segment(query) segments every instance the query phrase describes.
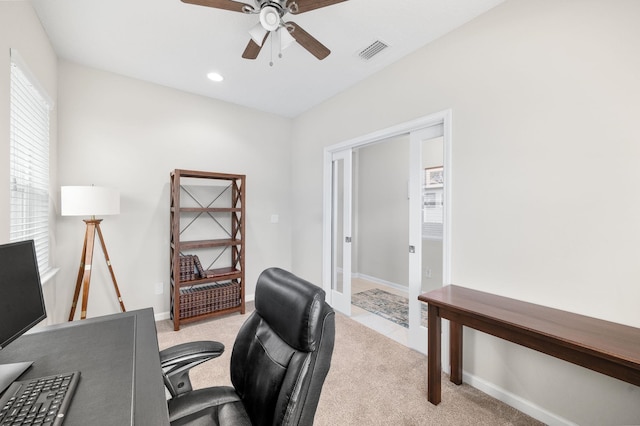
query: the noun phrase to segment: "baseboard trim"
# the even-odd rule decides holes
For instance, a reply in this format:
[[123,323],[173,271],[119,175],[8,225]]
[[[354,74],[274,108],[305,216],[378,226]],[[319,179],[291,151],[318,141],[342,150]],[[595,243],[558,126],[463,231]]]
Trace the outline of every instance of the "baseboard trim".
[[[164,312],[158,313],[154,315],[155,321],[159,321],[166,320],[170,319],[170,314],[169,310]],[[253,302],[255,299],[255,294],[251,294],[246,296],[245,302]]]
[[570,421],[544,409],[528,400],[522,398],[506,390],[499,387],[492,383],[463,371],[463,382],[508,405],[542,422],[547,425],[554,426],[576,426],[578,425]]
[[367,275],[362,273],[357,272],[352,274],[352,278],[360,278],[374,283],[391,287],[397,290],[402,291],[408,294],[408,288],[400,284],[389,281],[384,280],[379,278]]
[[156,322],[164,320],[170,319],[170,315],[169,311],[165,311],[167,312],[163,312],[155,314],[154,317]]

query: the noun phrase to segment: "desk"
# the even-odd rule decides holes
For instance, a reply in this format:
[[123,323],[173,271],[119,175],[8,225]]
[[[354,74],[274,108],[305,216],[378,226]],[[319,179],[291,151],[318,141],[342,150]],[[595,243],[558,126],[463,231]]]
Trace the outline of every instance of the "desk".
[[462,327],[466,326],[556,357],[638,386],[640,386],[640,329],[589,317],[456,286],[451,285],[420,295],[418,299],[428,304],[428,400],[436,406],[441,400],[441,318],[449,319],[450,323],[450,345],[451,381],[458,385],[462,383],[462,358],[463,338]]
[[21,378],[30,378],[77,370],[81,371],[81,377],[65,421],[65,426],[110,425],[160,426],[169,424],[166,400],[160,365],[156,330],[152,308],[45,327],[24,335],[0,351],[0,363],[34,361],[33,365]]

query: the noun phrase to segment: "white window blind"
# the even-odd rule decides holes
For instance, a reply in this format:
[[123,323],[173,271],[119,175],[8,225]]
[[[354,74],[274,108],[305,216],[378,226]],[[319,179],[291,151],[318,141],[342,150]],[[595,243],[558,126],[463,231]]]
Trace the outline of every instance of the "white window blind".
[[41,275],[49,271],[49,129],[50,103],[37,87],[37,82],[31,78],[29,72],[19,59],[16,52],[11,50],[10,125],[10,241],[34,240],[39,267]]
[[443,219],[444,215],[443,192],[442,188],[438,189],[424,190],[423,193],[423,238],[426,239],[443,240]]

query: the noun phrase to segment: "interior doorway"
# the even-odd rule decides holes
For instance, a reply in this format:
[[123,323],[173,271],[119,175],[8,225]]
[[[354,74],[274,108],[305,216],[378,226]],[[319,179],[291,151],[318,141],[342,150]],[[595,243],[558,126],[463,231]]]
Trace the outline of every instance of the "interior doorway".
[[[353,301],[362,297],[364,292],[383,294],[385,305],[397,296],[403,297],[407,306],[403,318],[389,319],[404,329],[405,337],[395,338],[408,346],[426,353],[426,312],[417,297],[427,287],[448,282],[449,249],[448,230],[450,206],[445,201],[450,191],[450,142],[450,112],[446,111],[330,147],[325,150],[325,192],[323,282],[330,303],[338,310],[350,316],[360,312]],[[431,256],[439,244],[424,245],[425,218],[428,224],[428,236],[433,238],[433,232],[440,233],[439,256]],[[440,178],[440,188],[435,188],[433,184],[425,194],[426,170],[440,167],[437,174],[430,170],[430,178]],[[434,222],[433,207],[440,212],[440,221]],[[387,334],[388,326],[383,326],[381,331]]]

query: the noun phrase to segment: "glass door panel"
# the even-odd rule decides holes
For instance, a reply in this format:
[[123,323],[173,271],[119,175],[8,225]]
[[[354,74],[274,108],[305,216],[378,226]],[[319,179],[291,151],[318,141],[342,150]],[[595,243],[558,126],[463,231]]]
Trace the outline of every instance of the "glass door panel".
[[409,346],[426,354],[427,342],[427,318],[426,305],[417,299],[420,294],[443,286],[444,268],[444,239],[446,235],[444,224],[445,192],[444,148],[443,125],[437,125],[411,132],[410,163],[410,266],[409,305]]
[[351,315],[351,248],[352,170],[352,153],[350,149],[332,154],[332,210],[331,227],[332,237],[331,276],[332,304],[335,309],[347,315]]

